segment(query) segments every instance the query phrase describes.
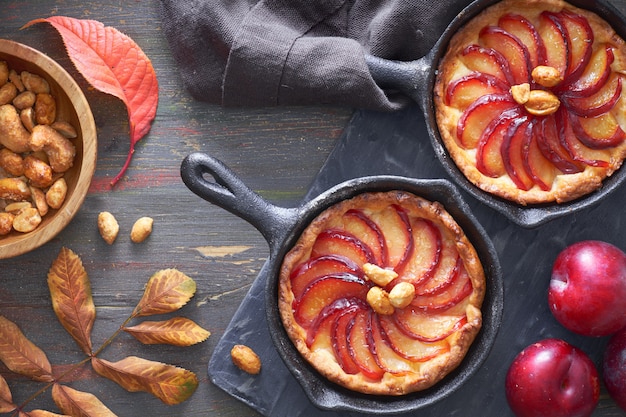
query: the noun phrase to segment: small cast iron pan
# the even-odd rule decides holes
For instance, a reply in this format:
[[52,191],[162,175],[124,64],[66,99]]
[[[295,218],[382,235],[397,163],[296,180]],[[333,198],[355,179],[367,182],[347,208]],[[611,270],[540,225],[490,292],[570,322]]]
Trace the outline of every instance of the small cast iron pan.
[[[458,168],[450,156],[439,134],[434,108],[434,90],[438,64],[445,54],[449,43],[453,35],[470,20],[486,8],[499,2],[495,0],[478,0],[473,2],[459,13],[448,26],[429,53],[418,60],[406,62],[388,60],[368,55],[366,60],[372,76],[379,86],[404,93],[421,106],[424,115],[431,142],[437,156],[448,173],[459,186],[481,202],[500,212],[513,222],[523,227],[532,228],[600,202],[623,183],[626,178],[626,170],[622,168],[604,181],[602,187],[594,192],[570,202],[523,206],[500,198],[482,190],[470,182]],[[608,22],[622,38],[626,40],[626,20],[615,7],[602,0],[568,0],[571,5],[594,12]]]
[[[419,179],[391,176],[376,176],[353,179],[333,187],[304,205],[294,208],[284,208],[273,205],[251,190],[222,162],[203,153],[192,153],[184,159],[181,166],[181,176],[188,188],[202,198],[246,220],[260,231],[269,244],[269,253],[265,300],[268,323],[273,342],[279,354],[312,403],[323,409],[351,410],[364,413],[389,415],[413,411],[438,401],[450,394],[467,381],[486,359],[493,344],[502,319],[503,301],[503,286],[501,269],[496,251],[487,234],[472,214],[455,186],[447,180]],[[355,393],[332,383],[320,375],[301,357],[285,331],[278,311],[278,276],[284,255],[289,251],[308,224],[325,209],[341,201],[365,192],[403,190],[441,203],[463,229],[478,253],[486,273],[486,295],[482,309],[484,325],[460,366],[431,389],[399,397],[371,396]]]

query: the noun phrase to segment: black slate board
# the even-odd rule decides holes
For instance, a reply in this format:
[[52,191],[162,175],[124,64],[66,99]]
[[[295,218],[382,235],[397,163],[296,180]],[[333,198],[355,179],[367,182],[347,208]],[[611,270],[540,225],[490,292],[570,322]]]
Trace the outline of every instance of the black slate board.
[[[586,239],[604,240],[626,249],[622,234],[622,208],[626,203],[626,194],[618,190],[599,204],[533,229],[522,228],[465,193],[464,198],[491,238],[499,255],[504,277],[505,299],[503,323],[491,353],[482,367],[467,383],[446,399],[411,414],[422,416],[513,416],[505,400],[504,380],[510,361],[527,345],[547,337],[562,338],[587,352],[598,367],[607,338],[589,338],[573,334],[559,325],[550,313],[546,297],[552,263],[560,251],[569,244]],[[278,417],[366,417],[357,413],[321,410],[312,404],[275,351],[268,331],[264,308],[265,266],[245,298],[215,350],[208,368],[211,381],[228,393],[246,403],[265,416]],[[421,110],[416,105],[395,113],[381,113],[358,110],[351,119],[337,145],[313,182],[305,200],[310,200],[330,187],[348,179],[369,175],[386,174],[423,178],[448,178],[431,147]],[[228,359],[231,347],[238,343],[247,344],[260,355],[264,369],[258,376],[250,376],[236,369]],[[593,416],[615,415],[615,406],[607,396],[602,396],[600,405]],[[602,405],[611,405],[614,410],[606,410]]]

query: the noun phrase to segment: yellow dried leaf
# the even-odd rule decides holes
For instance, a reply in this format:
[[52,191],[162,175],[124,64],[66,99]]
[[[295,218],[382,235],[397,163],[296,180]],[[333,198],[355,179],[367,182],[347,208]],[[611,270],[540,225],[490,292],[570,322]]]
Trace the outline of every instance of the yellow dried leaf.
[[16,407],[12,400],[12,395],[8,385],[5,380],[0,374],[0,413],[7,413],[13,411]]
[[78,255],[69,249],[63,247],[48,272],[48,283],[54,311],[62,325],[74,339],[83,352],[88,355],[92,353],[91,332],[95,320],[96,312],[92,297],[90,282],[87,274]]
[[210,336],[210,332],[201,327],[192,320],[182,317],[175,317],[165,321],[145,321],[137,325],[130,327],[125,327],[124,330],[132,335],[143,344],[167,344],[177,346],[189,346],[204,341]]
[[136,307],[133,313],[134,317],[168,313],[178,310],[188,302],[195,293],[196,289],[196,285],[195,281],[181,272],[175,269],[167,269],[156,272],[150,279],[147,284],[142,298]]
[[56,405],[64,414],[76,417],[116,417],[116,415],[109,409],[96,397],[92,394],[79,391],[69,387],[58,384],[54,384],[52,390],[52,397]]
[[28,376],[37,381],[49,382],[53,382],[52,370],[51,366],[44,352],[25,337],[17,325],[0,315],[0,360],[13,372]]
[[185,369],[133,356],[131,356],[116,362],[110,362],[96,357],[92,358],[92,366],[97,373],[117,383],[129,392],[145,391],[152,394],[168,405],[178,404],[188,399],[195,391],[198,385],[197,376],[192,372]]

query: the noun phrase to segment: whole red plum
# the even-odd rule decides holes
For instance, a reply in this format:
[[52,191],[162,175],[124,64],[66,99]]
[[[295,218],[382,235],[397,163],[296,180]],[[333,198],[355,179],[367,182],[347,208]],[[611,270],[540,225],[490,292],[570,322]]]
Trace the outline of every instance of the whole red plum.
[[598,403],[600,389],[598,372],[590,358],[581,350],[563,340],[551,338],[533,344],[524,349],[513,361],[507,373],[505,383],[506,397],[510,407],[517,417],[587,417],[591,415]]
[[563,326],[572,331],[585,336],[608,336],[626,327],[626,266],[626,256],[622,250],[612,244],[595,240],[584,240],[566,247],[557,257],[553,266],[548,295],[549,306],[554,316]]
[[606,388],[610,395],[621,408],[626,410],[626,329],[624,329],[612,336],[605,350],[603,362],[603,378]]

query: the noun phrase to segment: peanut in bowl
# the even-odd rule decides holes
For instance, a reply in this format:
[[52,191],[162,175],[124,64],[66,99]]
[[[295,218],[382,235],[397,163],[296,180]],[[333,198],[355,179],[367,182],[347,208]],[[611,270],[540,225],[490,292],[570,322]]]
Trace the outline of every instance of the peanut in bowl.
[[[6,81],[0,78],[0,98],[2,94],[2,85],[14,84],[5,89],[14,89],[14,98],[5,99],[0,108],[0,155],[8,158],[0,163],[0,220],[4,219],[4,229],[0,235],[0,259],[11,258],[28,252],[48,242],[67,226],[79,209],[86,195],[94,173],[97,155],[97,142],[95,121],[88,102],[76,81],[56,62],[43,53],[23,44],[8,40],[0,39],[0,65],[5,66],[11,74]],[[21,157],[24,172],[12,172],[10,160],[19,162]],[[44,92],[35,86],[29,86],[31,74],[35,80],[34,84],[42,82],[49,92]],[[36,101],[29,103],[26,91],[32,92]],[[21,133],[14,137],[13,129]],[[26,104],[17,99],[21,95]]]

